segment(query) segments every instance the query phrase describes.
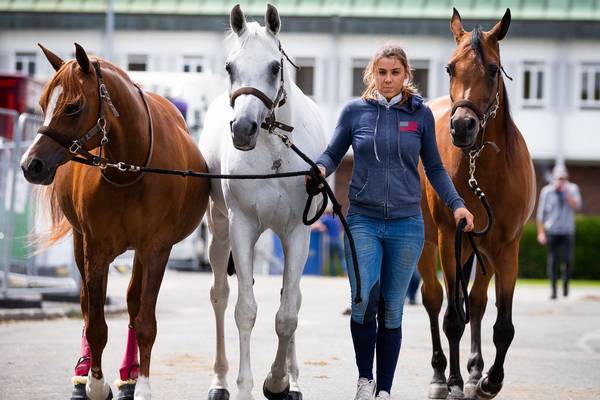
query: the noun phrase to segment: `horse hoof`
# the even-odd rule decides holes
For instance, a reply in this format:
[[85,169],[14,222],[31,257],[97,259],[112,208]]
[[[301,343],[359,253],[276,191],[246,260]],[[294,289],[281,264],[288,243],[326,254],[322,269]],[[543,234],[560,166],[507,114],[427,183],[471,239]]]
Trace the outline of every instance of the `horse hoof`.
[[290,388],[289,382],[286,388],[282,392],[278,393],[274,393],[269,391],[266,386],[266,381],[263,385],[263,393],[266,398],[270,400],[287,400]]
[[444,383],[431,383],[429,386],[429,393],[428,398],[431,399],[446,399],[448,395],[448,388],[446,384]]
[[229,400],[229,393],[227,389],[221,388],[217,388],[219,389],[210,389],[208,395],[208,400]]
[[295,391],[291,391],[288,393],[287,400],[301,400],[303,399],[302,394],[301,392]]
[[86,389],[86,384],[84,383],[76,383],[78,384],[74,384],[74,385],[70,400],[87,400]]
[[445,398],[448,400],[461,400],[465,399],[464,393],[463,392],[460,387],[456,386],[452,386],[449,391],[448,396]]
[[476,395],[479,399],[484,400],[490,400],[496,397],[502,387],[502,383],[497,384],[495,385],[490,383],[487,376],[483,376],[478,382],[476,388]]
[[117,400],[134,400],[135,387],[135,383],[130,383],[132,384],[124,384],[119,387],[119,391],[117,395]]
[[472,381],[468,380],[465,384],[463,391],[466,399],[472,399],[476,400],[477,398],[476,389],[478,381]]

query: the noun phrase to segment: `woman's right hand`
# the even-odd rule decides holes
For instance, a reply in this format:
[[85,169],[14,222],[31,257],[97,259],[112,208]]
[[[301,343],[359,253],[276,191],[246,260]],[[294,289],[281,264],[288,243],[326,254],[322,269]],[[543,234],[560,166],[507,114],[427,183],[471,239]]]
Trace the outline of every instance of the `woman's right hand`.
[[[320,175],[324,177],[326,176],[326,171],[325,167],[319,164],[317,164],[317,166],[320,172]],[[312,179],[310,175],[305,175],[305,186],[308,185],[309,181],[313,180]],[[319,184],[319,189],[323,187],[323,184]]]

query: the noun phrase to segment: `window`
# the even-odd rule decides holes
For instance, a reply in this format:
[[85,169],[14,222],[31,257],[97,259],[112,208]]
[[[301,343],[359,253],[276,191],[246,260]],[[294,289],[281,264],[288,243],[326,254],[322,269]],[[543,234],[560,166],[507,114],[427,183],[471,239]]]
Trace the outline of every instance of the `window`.
[[581,67],[581,76],[580,99],[582,108],[600,108],[600,64],[583,64]]
[[354,59],[352,63],[352,97],[360,97],[366,88],[365,84],[363,82],[363,77],[364,71],[369,61],[366,59]]
[[297,85],[303,92],[305,94],[309,96],[313,96],[314,94],[315,62],[315,58],[298,58],[295,63],[300,68],[296,72],[295,80]]
[[15,71],[31,76],[35,75],[36,63],[36,53],[16,53]]
[[204,61],[205,63],[204,57],[200,56],[183,56],[183,72],[201,73],[204,69]]
[[523,70],[523,105],[526,107],[543,107],[545,102],[545,65],[542,63],[525,63]]
[[429,60],[414,60],[411,62],[411,66],[413,69],[413,80],[423,98],[427,99],[429,96],[428,90],[429,70]]
[[128,54],[128,60],[127,67],[128,71],[147,71],[148,57],[147,55],[134,54],[130,54],[129,56]]

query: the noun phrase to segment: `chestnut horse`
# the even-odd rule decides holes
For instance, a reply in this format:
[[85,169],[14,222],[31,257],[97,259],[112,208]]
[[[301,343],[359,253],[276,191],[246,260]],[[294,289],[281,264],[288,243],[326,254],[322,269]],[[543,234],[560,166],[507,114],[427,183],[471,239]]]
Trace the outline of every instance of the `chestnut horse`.
[[[89,58],[84,49],[76,44],[76,60],[64,61],[40,45],[56,72],[43,92],[40,102],[45,114],[45,121],[33,143],[22,158],[21,166],[27,181],[36,184],[49,185],[46,191],[52,214],[52,240],[56,240],[72,231],[75,259],[82,278],[80,298],[85,327],[82,342],[82,356],[75,371],[73,399],[105,400],[112,397],[110,386],[104,380],[101,362],[103,350],[107,341],[107,325],[103,316],[109,265],[120,254],[129,249],[135,250],[132,274],[127,294],[130,329],[119,381],[119,399],[150,399],[149,379],[151,351],[156,335],[155,307],[167,260],[173,245],[187,236],[196,228],[207,206],[209,190],[207,180],[119,171],[115,168],[107,168],[99,155],[111,161],[183,170],[207,171],[206,164],[188,132],[183,117],[171,103],[156,94],[145,92],[131,81],[125,72],[101,58]],[[86,158],[101,168],[70,162],[76,156]]]
[[[535,179],[532,161],[524,140],[510,115],[499,52],[499,41],[505,37],[510,23],[510,9],[490,31],[483,31],[479,26],[470,32],[465,32],[458,12],[454,10],[451,27],[457,46],[447,66],[450,77],[450,96],[431,101],[430,106],[435,116],[438,147],[445,167],[470,211],[475,215],[476,227],[481,228],[488,220],[484,208],[469,187],[470,171],[470,158],[475,164],[474,177],[491,204],[494,217],[491,231],[475,240],[488,270],[485,276],[478,270],[470,295],[471,353],[468,363],[469,378],[464,388],[466,397],[473,399],[490,399],[496,396],[502,387],[505,357],[514,335],[511,312],[513,296],[518,270],[518,251],[523,226],[532,213],[535,200]],[[459,343],[465,327],[454,299],[456,272],[454,244],[456,224],[448,208],[427,182],[423,201],[426,241],[418,267],[423,278],[422,295],[430,319],[433,347],[432,363],[434,374],[429,393],[430,398],[463,399],[463,384],[459,363]],[[497,316],[493,337],[496,350],[495,360],[487,374],[483,375],[483,360],[481,350],[481,321],[486,307],[488,283],[495,276]],[[441,346],[438,318],[443,299],[442,288],[436,277],[436,250],[438,246],[445,282],[448,304],[444,318],[443,328],[449,342],[450,356],[450,372],[447,382],[445,378],[446,359]],[[464,240],[461,265],[472,256]]]

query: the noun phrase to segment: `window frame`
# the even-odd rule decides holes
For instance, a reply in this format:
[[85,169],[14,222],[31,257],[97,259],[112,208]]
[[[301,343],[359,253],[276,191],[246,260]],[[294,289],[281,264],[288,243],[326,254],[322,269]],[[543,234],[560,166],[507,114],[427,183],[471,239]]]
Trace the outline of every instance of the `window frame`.
[[[37,56],[35,52],[19,51],[15,53],[15,57],[13,67],[14,65],[14,71],[29,76],[34,77],[37,71]],[[22,64],[22,69],[18,69],[17,66],[18,62]],[[33,71],[34,72],[30,73],[30,68],[33,64]]]
[[[549,88],[548,84],[549,80],[549,72],[547,63],[540,61],[526,61],[522,63],[521,74],[521,83],[520,96],[522,108],[539,109],[548,107],[548,92]],[[526,90],[525,85],[526,84],[525,75],[528,71],[530,75],[530,85],[529,89],[530,97],[526,99],[525,94]],[[542,75],[542,81],[541,88],[542,94],[541,98],[536,97],[540,87],[539,78],[540,72]],[[536,94],[532,98],[531,94]]]
[[[183,55],[181,59],[181,66],[178,72],[187,73],[203,73],[207,71],[207,56],[200,54],[190,54],[186,55]],[[189,65],[191,67],[195,67],[194,68],[193,72],[190,68],[190,71],[185,71],[185,67]],[[200,65],[201,71],[197,71],[198,66]]]
[[[600,73],[600,61],[595,62],[583,62],[579,64],[577,71],[576,82],[576,93],[578,105],[578,108],[583,109],[595,110],[600,109],[600,99],[594,99],[594,77]],[[589,92],[591,96],[584,100],[582,97],[583,84],[583,78],[584,74],[588,74],[588,81],[587,83]],[[600,75],[598,77],[599,83],[600,85]],[[589,80],[590,75],[593,79]]]

